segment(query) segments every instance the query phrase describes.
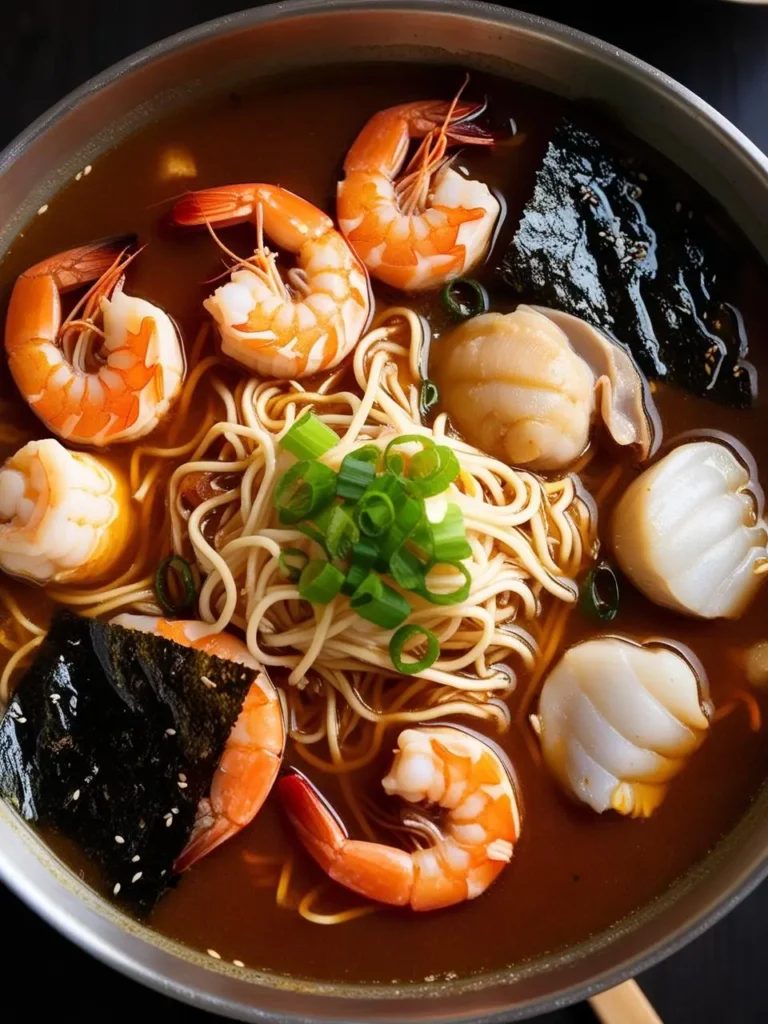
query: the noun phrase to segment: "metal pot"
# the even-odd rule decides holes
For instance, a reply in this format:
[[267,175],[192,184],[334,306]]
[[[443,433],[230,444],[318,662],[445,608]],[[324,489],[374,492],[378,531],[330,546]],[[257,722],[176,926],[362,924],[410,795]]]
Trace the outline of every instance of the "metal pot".
[[[180,106],[231,83],[289,68],[343,61],[415,59],[484,68],[566,96],[591,98],[606,104],[629,129],[692,174],[723,206],[768,261],[768,222],[753,215],[768,199],[768,161],[744,136],[698,98],[659,72],[613,47],[551,22],[469,0],[307,0],[277,4],[221,19],[170,38],[113,67],[79,89],[39,119],[0,155],[0,253],[29,218],[86,164],[130,132]],[[0,804],[0,876],[33,908],[67,936],[110,965],[163,992],[214,1012],[249,1021],[512,1021],[583,998],[643,970],[694,937],[728,911],[768,873],[768,791],[738,827],[711,855],[662,897],[608,931],[574,947],[502,972],[430,985],[388,986],[333,985],[284,978],[228,966],[166,940],[126,918],[85,887],[6,806]]]

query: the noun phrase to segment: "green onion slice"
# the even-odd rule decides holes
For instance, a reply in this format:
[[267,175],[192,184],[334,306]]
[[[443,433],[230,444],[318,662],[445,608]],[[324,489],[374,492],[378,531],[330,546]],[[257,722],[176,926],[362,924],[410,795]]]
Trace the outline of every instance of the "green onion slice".
[[425,379],[422,383],[420,390],[419,405],[420,414],[422,418],[426,418],[430,412],[439,403],[439,392],[435,383],[429,379]]
[[424,521],[424,506],[423,502],[407,497],[396,512],[395,520],[387,534],[382,538],[380,546],[380,553],[385,572],[391,556],[409,540],[417,529]]
[[463,320],[473,317],[487,311],[489,304],[488,294],[483,286],[475,279],[458,277],[448,282],[441,291],[441,297],[446,310],[454,319]]
[[362,495],[376,475],[376,464],[379,454],[378,448],[371,445],[349,454],[342,460],[337,479],[337,496],[348,501],[357,501]]
[[338,435],[310,411],[295,422],[280,440],[280,446],[300,460],[311,459],[316,459],[335,446],[339,440]]
[[301,574],[299,581],[299,593],[301,598],[316,604],[328,604],[340,592],[344,579],[343,573],[329,562],[322,559],[315,559],[307,563]]
[[618,579],[615,570],[606,562],[600,562],[591,569],[584,582],[580,596],[580,607],[589,615],[603,621],[612,621],[618,613],[620,594]]
[[325,533],[325,546],[331,558],[346,558],[353,543],[359,540],[359,531],[357,526],[349,513],[340,506],[333,506]]
[[[460,603],[468,598],[471,585],[471,574],[461,561],[445,561],[438,564],[448,565],[460,572],[464,578],[464,583],[455,591],[446,593],[433,591],[429,589],[426,576],[422,586],[416,592],[424,599],[435,605],[450,605]],[[430,567],[431,570],[438,563],[433,563]]]
[[[396,671],[406,675],[413,675],[423,671],[432,666],[439,656],[440,648],[437,637],[430,629],[414,624],[401,626],[393,635],[389,645],[390,656]],[[404,647],[416,636],[422,637],[426,642],[426,651],[419,660],[404,662],[401,657]]]
[[[189,609],[196,600],[197,592],[191,565],[186,559],[179,555],[171,555],[161,562],[155,574],[155,592],[159,602],[164,610],[170,614],[176,615]],[[169,591],[169,577],[171,573],[175,578],[180,595],[178,599],[174,600]]]
[[415,591],[425,587],[425,577],[426,567],[415,554],[401,547],[390,556],[388,568],[390,574],[397,584],[406,590]]
[[431,497],[441,493],[459,477],[460,466],[454,451],[446,445],[435,445],[416,454],[411,460],[403,485],[408,493],[421,498]]
[[336,487],[336,474],[328,467],[318,462],[300,461],[286,471],[278,481],[274,496],[274,504],[278,512],[280,522],[285,525],[295,524],[315,514],[327,506],[334,498]]
[[350,598],[350,606],[361,617],[384,629],[393,629],[402,624],[410,613],[412,607],[398,592],[383,582],[375,572],[370,571]]
[[[435,447],[434,443],[429,437],[417,434],[411,435],[402,435],[395,438],[387,445],[384,451],[384,463],[385,469],[397,478],[401,478],[403,467],[403,455],[395,450],[399,447],[411,443],[418,443],[424,449]],[[401,484],[405,481],[400,479]]]
[[432,538],[432,558],[437,562],[455,562],[471,556],[471,548],[466,536],[463,514],[459,506],[453,503],[449,503],[443,519],[437,523],[430,523]]
[[386,494],[373,491],[367,493],[362,496],[355,509],[358,524],[362,533],[371,537],[379,536],[392,527],[395,520],[395,509],[391,498]]
[[278,558],[278,566],[280,574],[292,582],[298,582],[302,570],[309,561],[309,556],[303,550],[293,547],[288,547],[281,552]]
[[364,538],[352,545],[349,568],[341,591],[350,597],[367,576],[377,559],[379,553],[377,547],[371,542]]

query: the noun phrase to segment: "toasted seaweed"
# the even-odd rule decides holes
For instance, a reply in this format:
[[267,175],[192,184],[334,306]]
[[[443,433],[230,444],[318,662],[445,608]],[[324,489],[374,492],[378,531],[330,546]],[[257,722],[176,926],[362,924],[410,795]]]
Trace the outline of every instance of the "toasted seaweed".
[[567,116],[557,127],[536,178],[535,188],[501,266],[502,279],[526,301],[560,309],[584,319],[628,346],[645,374],[652,379],[666,379],[692,392],[741,408],[750,405],[755,387],[755,371],[746,360],[747,340],[741,318],[733,303],[735,273],[741,261],[733,246],[716,230],[705,211],[679,193],[673,180],[637,155],[630,142],[614,132],[609,141]]
[[188,840],[200,799],[208,794],[212,777],[254,674],[250,669],[154,635],[64,613],[58,614],[34,661],[17,688],[0,726],[0,792],[26,820],[49,826],[77,843],[83,852],[101,864],[111,891],[139,913],[147,913],[173,880],[173,864]]

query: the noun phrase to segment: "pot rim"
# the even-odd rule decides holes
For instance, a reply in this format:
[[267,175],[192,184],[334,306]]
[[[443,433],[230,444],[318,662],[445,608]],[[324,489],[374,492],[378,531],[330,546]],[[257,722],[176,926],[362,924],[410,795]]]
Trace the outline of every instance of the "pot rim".
[[[736,151],[768,185],[768,157],[725,117],[692,91],[644,61],[596,37],[545,18],[478,0],[279,0],[274,3],[215,18],[159,40],[116,63],[80,85],[38,117],[0,152],[0,176],[54,125],[87,98],[125,76],[157,60],[227,32],[234,32],[278,20],[284,21],[313,14],[373,11],[414,11],[470,17],[492,24],[499,23],[561,43],[638,80],[646,88],[712,128],[718,144]],[[89,924],[59,905],[54,894],[29,879],[26,873],[0,843],[0,879],[50,925],[87,952],[123,974],[158,991],[214,1013],[277,1024],[310,1024],[335,1020],[319,1007],[320,1016],[262,1010],[235,997],[222,997],[197,983],[170,978],[163,970],[119,949],[110,938],[99,935]],[[768,848],[757,860],[685,924],[679,926],[638,956],[627,956],[620,964],[594,976],[588,982],[562,988],[519,1004],[512,1010],[495,1011],[481,1016],[450,1013],[435,1004],[429,1020],[498,1024],[565,1007],[637,975],[683,947],[728,913],[768,875]],[[388,1004],[395,1010],[398,1000],[375,993],[376,986],[349,986],[351,999]],[[316,997],[321,1003],[329,997],[329,986],[316,982]],[[446,982],[439,998],[450,998],[454,986]],[[15,828],[3,821],[4,808],[0,805],[0,831]],[[499,983],[488,975],[488,988]],[[51,868],[41,864],[41,871],[51,875]],[[401,986],[410,995],[414,986]],[[25,856],[35,856],[28,847]],[[80,906],[86,906],[81,893]]]

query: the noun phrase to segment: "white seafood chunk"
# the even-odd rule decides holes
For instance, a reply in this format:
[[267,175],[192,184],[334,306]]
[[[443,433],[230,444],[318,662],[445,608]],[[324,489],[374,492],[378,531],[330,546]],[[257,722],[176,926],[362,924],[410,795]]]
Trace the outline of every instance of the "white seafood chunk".
[[122,555],[131,523],[130,504],[126,486],[119,473],[102,459],[83,453],[70,452],[55,439],[47,439],[26,444],[0,467],[0,569],[41,583],[91,580],[103,575]]
[[612,519],[612,544],[618,564],[634,584],[655,603],[691,615],[707,618],[739,617],[766,576],[761,570],[768,559],[768,525],[762,517],[762,496],[751,459],[724,441],[708,440],[682,444],[638,477],[621,497]]
[[594,422],[600,417],[617,445],[632,447],[640,459],[648,458],[659,436],[658,419],[644,379],[630,356],[607,336],[578,318],[558,311],[522,305],[511,314],[488,313],[472,318],[441,339],[435,371],[444,407],[469,442],[512,465],[548,470],[562,469],[576,460],[586,448]]
[[642,645],[624,638],[605,636],[570,647],[548,676],[542,689],[538,713],[532,721],[538,733],[546,763],[561,785],[573,796],[599,812],[611,809],[635,817],[649,816],[662,801],[672,778],[679,773],[706,736],[712,707],[702,694],[707,685],[702,670],[677,649],[660,643]]

